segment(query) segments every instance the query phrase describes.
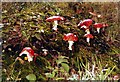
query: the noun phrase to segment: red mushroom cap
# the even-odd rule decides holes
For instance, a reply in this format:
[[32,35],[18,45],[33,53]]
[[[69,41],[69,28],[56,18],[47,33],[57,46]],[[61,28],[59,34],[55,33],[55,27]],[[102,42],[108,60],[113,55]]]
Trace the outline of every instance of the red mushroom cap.
[[61,16],[54,16],[47,18],[46,21],[51,21],[60,20],[64,20],[65,18]]
[[22,51],[21,53],[25,51],[27,51],[28,52],[30,56],[34,56],[34,50],[33,49],[29,47],[25,47]]
[[103,28],[104,26],[104,24],[100,23],[96,23],[92,26],[94,26],[94,28]]
[[86,19],[84,20],[77,25],[80,26],[87,26],[89,29],[89,27],[92,23],[93,22],[92,19]]
[[78,37],[72,33],[67,33],[69,34],[65,34],[63,38],[63,40],[68,41],[77,41],[78,39]]
[[93,38],[93,35],[91,34],[85,34],[84,37],[91,38]]

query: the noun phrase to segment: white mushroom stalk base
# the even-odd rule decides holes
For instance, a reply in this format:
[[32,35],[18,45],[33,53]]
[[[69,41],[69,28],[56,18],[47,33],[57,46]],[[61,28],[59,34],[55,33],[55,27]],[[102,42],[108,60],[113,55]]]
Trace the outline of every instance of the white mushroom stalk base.
[[97,28],[97,32],[100,33],[100,28]]
[[55,22],[54,20],[54,24],[52,29],[56,31],[57,31],[58,27],[57,29],[58,22],[57,19]]
[[68,41],[69,45],[68,49],[71,50],[72,50],[72,46],[74,42],[75,41]]

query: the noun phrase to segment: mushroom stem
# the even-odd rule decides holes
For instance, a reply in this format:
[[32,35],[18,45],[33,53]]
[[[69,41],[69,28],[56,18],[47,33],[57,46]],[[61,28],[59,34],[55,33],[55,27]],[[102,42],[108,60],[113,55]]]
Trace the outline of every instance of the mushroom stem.
[[33,56],[31,56],[28,54],[27,53],[28,62],[33,61]]
[[68,41],[69,45],[68,49],[69,47],[69,50],[72,50],[72,46],[74,42],[75,41]]
[[89,44],[90,41],[90,38],[86,38],[86,40]]
[[100,33],[100,28],[97,28],[97,32]]
[[87,29],[84,31],[88,34],[90,34],[90,33],[89,29]]
[[58,21],[56,19],[54,22],[53,28],[51,29],[56,30],[57,30]]

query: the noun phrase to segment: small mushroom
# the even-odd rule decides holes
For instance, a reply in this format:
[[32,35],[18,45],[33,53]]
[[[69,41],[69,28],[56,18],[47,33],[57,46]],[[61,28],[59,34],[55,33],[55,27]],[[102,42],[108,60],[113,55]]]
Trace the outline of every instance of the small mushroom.
[[82,21],[78,24],[79,27],[80,25],[80,27],[85,29],[85,32],[87,32],[87,34],[90,34],[89,28],[91,24],[92,26],[92,21],[93,23],[92,19],[86,19]]
[[109,25],[107,24],[100,23],[96,23],[92,26],[94,26],[94,28],[96,28],[98,33],[100,33],[100,28],[103,28]]
[[46,21],[53,22],[54,20],[53,28],[52,29],[56,31],[57,31],[58,27],[57,29],[58,21],[59,20],[64,20],[65,18],[61,16],[54,16],[47,18]]
[[67,33],[69,34],[65,34],[63,38],[63,40],[68,41],[69,45],[68,49],[71,50],[72,50],[72,46],[75,40],[76,42],[78,39],[78,37],[72,33]]
[[46,49],[42,49],[43,52],[45,56],[48,54],[48,50]]
[[33,61],[33,57],[35,57],[39,55],[33,52],[35,51],[33,49],[29,47],[25,47],[19,55],[20,56],[24,55],[25,54],[28,56],[23,59],[28,60],[28,62]]
[[86,41],[88,42],[89,45],[90,39],[93,39],[93,35],[91,34],[85,34],[84,37],[86,37]]

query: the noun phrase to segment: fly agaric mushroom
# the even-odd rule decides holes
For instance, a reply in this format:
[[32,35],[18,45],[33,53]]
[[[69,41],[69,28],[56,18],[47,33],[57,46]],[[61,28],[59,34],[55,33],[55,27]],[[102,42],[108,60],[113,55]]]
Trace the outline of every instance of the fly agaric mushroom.
[[80,27],[85,29],[85,32],[87,32],[87,34],[90,34],[89,28],[91,24],[92,26],[92,21],[93,23],[92,19],[86,19],[82,21],[78,24],[79,27],[80,25]]
[[59,16],[53,16],[48,18],[45,20],[50,22],[54,21],[53,28],[52,29],[56,31],[57,31],[58,27],[57,29],[58,21],[59,20],[64,20],[66,18]]
[[67,33],[69,34],[65,34],[63,38],[63,40],[68,41],[69,45],[68,49],[71,50],[72,50],[72,46],[75,40],[76,42],[78,39],[78,37],[72,33]]
[[89,44],[91,38],[92,39],[93,39],[93,35],[91,34],[85,34],[84,37],[86,37],[86,40]]
[[100,28],[103,28],[109,25],[107,24],[100,23],[96,23],[92,26],[94,26],[94,28],[96,28],[98,33],[100,33]]
[[20,56],[24,55],[25,54],[28,56],[23,59],[30,61],[28,62],[33,61],[33,57],[37,58],[35,57],[39,55],[33,52],[35,51],[33,49],[29,47],[25,47],[19,55]]

